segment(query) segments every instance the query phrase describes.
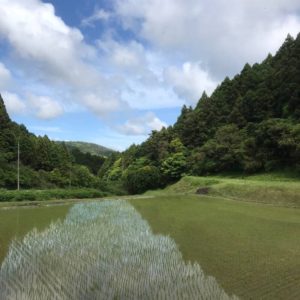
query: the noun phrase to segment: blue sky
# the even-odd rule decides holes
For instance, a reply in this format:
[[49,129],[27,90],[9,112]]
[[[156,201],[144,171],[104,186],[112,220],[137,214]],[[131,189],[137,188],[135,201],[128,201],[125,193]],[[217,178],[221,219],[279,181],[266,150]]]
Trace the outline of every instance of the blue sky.
[[27,126],[29,130],[39,135],[47,134],[51,139],[90,141],[122,151],[131,144],[144,141],[151,131],[174,123],[183,104],[194,106],[205,89],[209,95],[225,76],[232,76],[241,70],[246,62],[252,63],[263,60],[269,53],[275,53],[288,33],[296,36],[300,29],[300,4],[298,0],[274,0],[271,7],[268,0],[209,0],[71,0],[0,0],[0,90],[12,119]]

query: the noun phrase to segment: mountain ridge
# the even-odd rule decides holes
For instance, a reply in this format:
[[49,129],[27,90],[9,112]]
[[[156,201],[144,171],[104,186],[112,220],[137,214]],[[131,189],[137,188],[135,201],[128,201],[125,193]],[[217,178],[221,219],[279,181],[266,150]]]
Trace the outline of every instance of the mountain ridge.
[[94,143],[89,142],[77,141],[55,141],[58,143],[63,143],[69,148],[76,148],[82,152],[85,153],[89,153],[93,155],[103,156],[107,156],[116,151],[107,147]]

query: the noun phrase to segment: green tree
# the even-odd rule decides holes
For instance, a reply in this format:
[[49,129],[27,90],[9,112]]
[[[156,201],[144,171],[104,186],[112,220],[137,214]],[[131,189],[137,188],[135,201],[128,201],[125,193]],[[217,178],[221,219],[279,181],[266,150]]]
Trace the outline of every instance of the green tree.
[[160,184],[160,173],[157,167],[153,166],[145,166],[140,168],[130,167],[124,172],[123,179],[124,185],[128,192],[132,194],[135,194],[142,193],[149,189],[157,188]]
[[89,170],[86,166],[76,165],[74,165],[72,169],[72,178],[71,176],[72,182],[72,186],[83,187],[95,187],[97,183],[96,177],[91,174]]
[[161,168],[162,174],[166,177],[170,179],[172,181],[179,179],[185,172],[187,168],[187,164],[186,155],[187,151],[182,142],[181,142],[179,138],[175,138],[170,142],[169,149],[170,154],[166,159],[162,161]]

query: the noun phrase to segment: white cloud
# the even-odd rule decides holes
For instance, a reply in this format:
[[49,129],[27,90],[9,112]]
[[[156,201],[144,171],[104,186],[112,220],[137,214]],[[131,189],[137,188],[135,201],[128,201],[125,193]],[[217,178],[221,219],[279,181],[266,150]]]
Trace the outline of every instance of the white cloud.
[[[106,120],[116,116],[115,111],[123,116],[131,110],[139,110],[178,107],[187,102],[191,104],[198,100],[204,90],[211,92],[217,82],[240,71],[245,62],[253,63],[262,59],[269,53],[276,51],[289,31],[294,36],[300,29],[300,2],[296,0],[274,0],[271,6],[268,0],[202,0],[112,0],[112,12],[96,9],[92,16],[82,20],[82,26],[94,26],[95,22],[108,20],[109,27],[92,45],[87,43],[80,29],[66,25],[62,19],[55,14],[53,5],[39,0],[0,0],[0,32],[1,44],[7,42],[10,46],[8,59],[12,75],[4,65],[0,63],[0,87],[6,90],[12,76],[17,76],[19,87],[14,90],[15,94],[24,95],[33,94],[24,102],[19,102],[19,112],[27,105],[27,113],[46,119],[60,116],[64,111],[81,110],[85,108]],[[153,129],[160,128],[163,123],[153,115],[128,120],[119,131],[128,134],[139,134],[138,138]],[[125,36],[119,30],[120,24],[131,32]]]
[[295,35],[300,31],[300,2],[296,0],[274,0],[271,5],[269,0],[248,0],[244,1],[234,0],[167,0],[163,1],[157,0],[115,0],[115,9],[122,21],[124,28],[131,29],[142,38],[150,42],[152,46],[160,49],[168,56],[177,56],[186,61],[201,61],[214,77],[222,79],[227,75],[232,75],[239,71],[246,62],[256,62],[264,58],[268,52],[276,51],[288,33]]
[[129,120],[124,124],[122,126],[118,126],[117,128],[119,132],[124,134],[127,135],[145,135],[149,133],[153,130],[159,130],[163,127],[167,127],[167,124],[154,115],[153,113],[149,112],[143,116],[130,120]]
[[[0,36],[5,37],[17,55],[27,63],[25,73],[38,81],[43,83],[47,86],[55,86],[56,90],[63,89],[69,91],[73,100],[78,102],[84,105],[96,113],[108,110],[97,109],[100,105],[108,108],[111,104],[114,109],[118,109],[122,107],[122,100],[116,95],[116,91],[110,84],[111,78],[103,75],[98,71],[95,65],[96,58],[96,49],[84,42],[84,38],[82,34],[78,29],[67,26],[62,19],[55,15],[54,7],[50,4],[42,2],[38,0],[1,0],[0,5]],[[91,101],[90,93],[95,95],[93,102],[98,101],[98,105],[90,105]],[[42,112],[42,116],[47,116],[46,112]],[[83,101],[87,98],[87,104]],[[92,110],[96,107],[95,111]]]
[[188,100],[190,103],[195,104],[199,99],[201,94],[205,91],[209,94],[217,87],[217,83],[210,78],[208,73],[201,69],[201,65],[198,63],[185,62],[181,68],[175,67],[170,67],[166,69],[165,74],[166,81],[170,83],[174,88],[177,94]]
[[10,72],[3,63],[0,62],[0,89],[8,88],[7,87],[11,80],[11,76]]
[[166,123],[162,121],[157,117],[153,114],[152,113],[148,113],[145,117],[146,121],[146,125],[150,128],[148,129],[159,131],[163,127],[167,127],[167,125]]
[[142,44],[135,41],[124,43],[117,42],[110,37],[106,37],[105,39],[97,41],[97,45],[103,54],[102,60],[104,64],[108,62],[108,67],[109,71],[119,75],[122,80],[117,83],[120,88],[120,97],[134,109],[152,109],[183,106],[184,101],[177,96],[169,85],[165,80],[163,74],[166,62],[159,54],[145,48]]
[[112,55],[112,59],[116,66],[122,67],[137,68],[141,67],[141,64],[145,63],[144,62],[142,56],[142,50],[143,52],[141,45],[140,45],[135,42],[133,42],[129,45],[116,47]]
[[29,102],[31,106],[35,111],[35,114],[38,118],[47,120],[56,118],[57,117],[63,114],[64,110],[61,104],[58,102],[54,100],[49,97],[42,96],[30,95],[29,98]]
[[[83,67],[77,60],[82,54],[87,55],[89,49],[83,43],[83,37],[79,30],[66,26],[64,22],[54,14],[54,7],[50,4],[46,4],[36,0],[16,0],[14,1],[2,0],[0,7],[1,18],[0,21],[0,34],[8,40],[18,55],[25,59],[29,59],[31,62],[40,63],[38,67],[49,75],[62,77],[66,80],[74,81],[73,74],[79,71],[75,69]],[[70,72],[72,64],[76,72]],[[81,49],[80,53],[77,49]]]
[[100,21],[106,21],[110,19],[111,15],[109,12],[102,9],[96,9],[92,15],[86,18],[85,18],[81,21],[81,25],[83,26],[87,26],[92,27],[94,26],[95,22]]
[[88,92],[84,94],[83,94],[81,98],[83,104],[84,102],[85,106],[98,115],[103,116],[108,115],[106,114],[111,113],[120,110],[121,108],[126,109],[128,108],[127,104],[124,102],[117,99],[119,98],[108,95],[109,98],[106,98],[102,95],[101,97],[101,92],[98,93]]
[[132,108],[137,109],[144,110],[167,108],[177,107],[181,107],[185,102],[177,96],[171,88],[163,83],[159,83],[155,85],[151,85],[149,86],[143,82],[128,79],[128,88],[123,90],[122,95],[123,99],[129,103]]
[[102,51],[105,58],[106,62],[109,62],[109,68],[115,68],[116,72],[124,71],[129,72],[135,73],[136,75],[143,76],[147,73],[151,72],[148,68],[148,64],[146,56],[147,51],[142,44],[134,40],[129,42],[123,43],[118,42],[109,36],[105,38],[97,41],[98,48]]
[[9,114],[24,114],[26,111],[26,106],[25,102],[21,100],[19,96],[16,94],[5,91],[5,92],[2,93],[2,96],[7,110]]

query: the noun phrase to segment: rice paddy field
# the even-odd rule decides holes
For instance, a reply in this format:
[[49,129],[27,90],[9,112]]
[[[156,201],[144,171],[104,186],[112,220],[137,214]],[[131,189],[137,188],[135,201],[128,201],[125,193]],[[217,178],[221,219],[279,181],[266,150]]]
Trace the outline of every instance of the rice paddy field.
[[[0,208],[0,299],[186,299],[300,299],[300,211],[299,207],[300,187],[297,181],[270,180],[258,178],[243,180],[225,178],[202,178],[188,177],[162,191],[148,192],[145,197],[110,199],[55,206]],[[205,188],[205,194],[196,195],[195,191],[199,188]]]

